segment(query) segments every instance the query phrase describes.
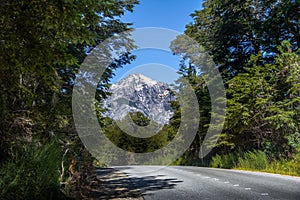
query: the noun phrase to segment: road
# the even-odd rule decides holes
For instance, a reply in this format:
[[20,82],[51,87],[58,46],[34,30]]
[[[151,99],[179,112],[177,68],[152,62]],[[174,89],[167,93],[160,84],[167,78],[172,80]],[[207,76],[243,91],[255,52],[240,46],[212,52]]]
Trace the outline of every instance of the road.
[[176,166],[172,167],[152,166],[126,166],[122,167],[114,167],[118,170],[121,170],[129,176],[131,181],[135,188],[141,192],[145,200],[168,200],[166,199],[175,200],[206,200],[211,199],[215,200],[238,199],[277,199],[283,200],[287,199],[294,200],[300,200],[300,178],[273,174],[232,170],[217,169],[196,167],[182,167]]

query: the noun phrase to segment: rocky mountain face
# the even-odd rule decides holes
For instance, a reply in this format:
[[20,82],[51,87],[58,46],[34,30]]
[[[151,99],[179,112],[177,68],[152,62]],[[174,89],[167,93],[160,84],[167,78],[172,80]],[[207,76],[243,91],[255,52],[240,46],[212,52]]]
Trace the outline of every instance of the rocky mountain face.
[[150,119],[160,124],[166,124],[172,116],[173,112],[169,102],[176,99],[175,98],[168,89],[168,85],[166,83],[158,82],[147,77],[141,74],[132,74],[114,84],[110,87],[110,91],[113,94],[104,101],[104,105],[109,111],[105,114],[115,120],[121,120],[130,112],[140,112]]

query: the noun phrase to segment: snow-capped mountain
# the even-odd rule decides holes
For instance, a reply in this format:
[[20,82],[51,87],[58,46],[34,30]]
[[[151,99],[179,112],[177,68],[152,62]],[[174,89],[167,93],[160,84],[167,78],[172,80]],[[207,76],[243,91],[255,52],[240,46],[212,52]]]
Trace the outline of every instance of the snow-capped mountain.
[[140,112],[150,119],[160,124],[166,124],[172,116],[173,112],[170,106],[170,101],[176,98],[172,96],[167,84],[153,80],[141,74],[132,74],[114,84],[110,88],[110,92],[113,94],[107,98],[104,102],[104,106],[110,110],[105,114],[115,120],[120,120],[124,118],[129,112]]

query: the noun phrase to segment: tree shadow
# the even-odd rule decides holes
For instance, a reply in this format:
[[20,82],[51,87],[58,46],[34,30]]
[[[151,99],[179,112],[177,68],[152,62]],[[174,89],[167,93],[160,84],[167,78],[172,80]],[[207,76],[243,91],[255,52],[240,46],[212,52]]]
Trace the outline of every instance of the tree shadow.
[[140,177],[129,177],[123,172],[110,168],[103,168],[101,169],[97,169],[97,173],[100,183],[91,187],[93,187],[93,191],[90,198],[105,199],[130,198],[141,198],[144,193],[151,191],[155,191],[165,189],[171,189],[175,187],[178,183],[184,182],[173,178],[161,178],[165,175],[150,176]]

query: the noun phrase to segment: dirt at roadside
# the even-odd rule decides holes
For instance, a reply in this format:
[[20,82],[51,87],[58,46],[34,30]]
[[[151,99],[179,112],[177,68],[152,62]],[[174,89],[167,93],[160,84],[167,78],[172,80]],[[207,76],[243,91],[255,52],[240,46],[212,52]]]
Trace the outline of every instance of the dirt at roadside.
[[97,176],[97,180],[99,181],[95,181],[95,183],[91,185],[92,191],[91,195],[92,199],[96,199],[103,200],[101,199],[110,200],[143,200],[143,198],[141,192],[136,189],[130,180],[127,175],[122,172],[112,168],[97,168],[96,170]]

